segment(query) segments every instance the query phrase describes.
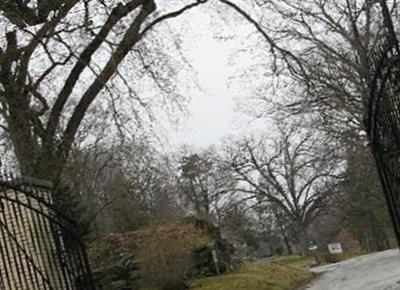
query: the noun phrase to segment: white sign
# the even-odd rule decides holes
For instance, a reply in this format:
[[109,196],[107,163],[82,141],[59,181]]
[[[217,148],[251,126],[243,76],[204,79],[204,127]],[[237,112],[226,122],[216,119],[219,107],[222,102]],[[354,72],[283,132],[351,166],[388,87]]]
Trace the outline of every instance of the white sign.
[[312,245],[314,246],[309,246],[309,251],[315,251],[319,248],[318,247],[317,245]]
[[331,243],[333,244],[328,244],[328,248],[330,253],[333,254],[339,254],[343,253],[342,247],[340,243]]

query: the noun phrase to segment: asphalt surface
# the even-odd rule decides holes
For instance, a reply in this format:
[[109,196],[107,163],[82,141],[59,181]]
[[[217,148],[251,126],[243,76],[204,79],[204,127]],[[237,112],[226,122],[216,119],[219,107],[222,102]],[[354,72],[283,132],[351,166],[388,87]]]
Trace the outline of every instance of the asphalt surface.
[[400,290],[400,253],[398,249],[395,249],[359,257],[342,262],[330,265],[313,268],[310,270],[320,275],[315,279],[300,290]]

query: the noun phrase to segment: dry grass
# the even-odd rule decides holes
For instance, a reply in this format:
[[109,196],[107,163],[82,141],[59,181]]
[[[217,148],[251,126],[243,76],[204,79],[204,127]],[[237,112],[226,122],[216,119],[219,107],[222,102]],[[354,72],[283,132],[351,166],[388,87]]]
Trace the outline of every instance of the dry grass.
[[288,290],[294,289],[306,281],[312,278],[313,274],[303,269],[295,267],[289,265],[285,265],[273,262],[264,264],[256,263],[245,263],[235,272],[215,277],[206,278],[197,280],[192,283],[190,289],[193,290]]
[[275,262],[276,262],[283,265],[287,265],[304,268],[307,267],[312,264],[315,263],[315,257],[313,256],[304,256],[296,255],[292,255],[290,256],[283,256],[278,258]]

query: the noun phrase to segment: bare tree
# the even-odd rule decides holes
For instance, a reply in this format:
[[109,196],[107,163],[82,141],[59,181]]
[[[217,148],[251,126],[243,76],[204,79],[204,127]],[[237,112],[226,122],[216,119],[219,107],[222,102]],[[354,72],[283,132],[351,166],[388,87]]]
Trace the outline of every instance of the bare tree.
[[[255,93],[257,100],[263,100],[265,105],[261,110],[275,104],[281,109],[279,113],[318,113],[315,119],[332,135],[343,137],[343,132],[350,127],[359,131],[364,129],[364,103],[369,96],[369,88],[373,58],[373,53],[381,36],[384,32],[379,1],[359,0],[330,0],[326,1],[314,0],[310,1],[292,0],[258,0],[252,1],[246,6],[239,1],[220,0],[223,4],[232,9],[253,26],[272,53],[274,59],[271,65],[264,70],[271,72],[273,76],[265,81],[266,86],[256,88]],[[393,19],[398,19],[397,6],[397,1],[388,1]],[[278,85],[277,89],[272,95],[268,90],[272,83],[272,79],[278,79],[282,85]],[[250,6],[253,10],[245,9]]]
[[[380,70],[391,68],[392,59],[387,55],[398,55],[390,50],[396,47],[393,37],[398,32],[399,24],[398,1],[341,0],[335,1],[258,0],[250,2],[254,5],[253,10],[247,9],[243,2],[238,1],[220,0],[234,10],[253,26],[274,54],[274,65],[265,68],[275,74],[272,79],[279,80],[291,89],[279,87],[276,94],[271,94],[266,89],[271,86],[271,79],[265,81],[267,85],[256,92],[256,99],[267,106],[261,106],[261,112],[265,113],[265,107],[276,103],[281,110],[277,113],[302,114],[309,114],[313,116],[311,126],[318,126],[331,136],[342,141],[338,146],[351,148],[351,155],[345,156],[347,164],[347,189],[343,191],[350,207],[346,214],[346,219],[354,223],[352,229],[360,233],[365,241],[365,236],[373,237],[370,248],[380,248],[378,240],[385,240],[388,235],[381,227],[375,226],[386,219],[383,199],[384,195],[378,185],[376,172],[365,169],[369,159],[366,133],[360,133],[372,124],[370,111],[378,111],[382,114],[383,109],[372,108],[372,93],[378,95],[377,91],[383,96],[381,84],[390,81],[390,73],[385,74],[385,81],[379,78]],[[356,155],[362,155],[363,166],[353,166]],[[362,216],[368,217],[365,226],[361,225]],[[387,130],[397,126],[384,123]],[[367,184],[371,184],[367,190],[359,190]],[[396,164],[393,152],[391,152],[392,163]],[[382,149],[385,145],[380,144],[381,151],[390,152]],[[396,136],[395,130],[388,135]],[[373,215],[379,211],[379,218]],[[372,197],[373,202],[365,202]],[[385,47],[385,53],[380,51]],[[394,112],[399,110],[391,108]],[[371,234],[364,235],[367,231]],[[376,65],[378,58],[380,63]]]
[[[71,0],[65,1],[51,0],[5,1],[0,2],[0,20],[4,27],[4,35],[0,36],[0,78],[1,115],[4,121],[2,127],[9,134],[22,174],[58,181],[75,137],[92,103],[108,90],[113,81],[119,84],[125,84],[128,88],[122,95],[128,95],[136,101],[136,106],[145,108],[149,105],[130,88],[129,82],[118,70],[128,54],[135,52],[138,66],[146,69],[150,66],[138,46],[143,43],[144,38],[155,26],[163,21],[177,16],[207,1],[195,1],[163,15],[157,15],[155,0],[132,0],[116,3],[110,0],[102,1]],[[120,97],[117,91],[107,91],[114,99]]]
[[245,139],[229,149],[231,160],[231,165],[239,181],[243,183],[242,191],[248,194],[248,198],[254,198],[260,203],[266,202],[275,207],[285,215],[294,231],[298,243],[304,249],[310,224],[326,210],[330,202],[330,196],[335,192],[336,184],[340,171],[340,166],[333,150],[326,149],[322,144],[321,137],[314,134],[305,133],[292,126],[292,127],[279,130],[279,137],[271,142],[265,140]]
[[236,182],[232,175],[230,170],[226,168],[221,156],[212,148],[198,153],[188,153],[180,158],[178,176],[178,186],[183,198],[191,207],[195,215],[201,218],[212,219],[219,223],[221,219],[224,202],[224,198],[228,195],[232,197],[235,190]]
[[[63,179],[71,186],[75,194],[79,195],[79,199],[83,206],[82,219],[90,226],[91,236],[100,235],[109,232],[133,230],[145,224],[166,219],[173,219],[179,217],[182,211],[179,207],[176,186],[176,176],[168,157],[161,154],[156,150],[146,138],[138,138],[134,141],[123,145],[110,146],[99,141],[84,148],[74,148],[63,175]],[[64,206],[68,203],[64,202]]]

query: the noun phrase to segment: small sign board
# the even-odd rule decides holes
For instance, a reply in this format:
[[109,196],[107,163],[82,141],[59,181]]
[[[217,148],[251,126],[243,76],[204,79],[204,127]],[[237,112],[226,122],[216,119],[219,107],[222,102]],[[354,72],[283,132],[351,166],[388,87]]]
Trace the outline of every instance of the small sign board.
[[309,240],[308,243],[308,247],[309,251],[315,251],[319,248],[318,247],[315,241],[313,240]]
[[309,247],[309,251],[314,251],[318,250],[318,246],[317,245]]
[[343,249],[342,248],[341,243],[331,243],[333,244],[328,244],[328,249],[331,254],[339,254],[343,253]]

